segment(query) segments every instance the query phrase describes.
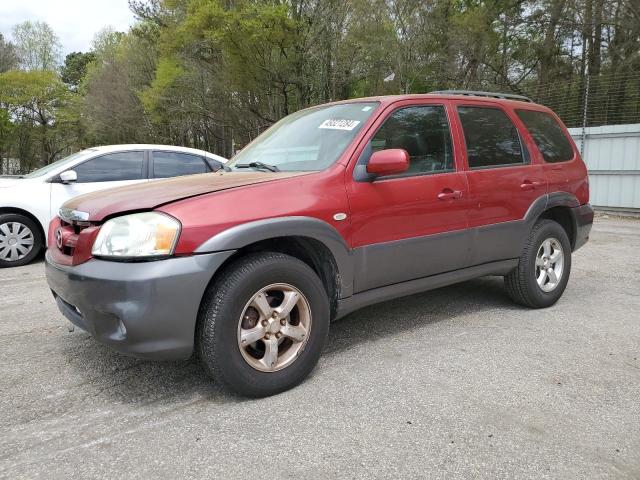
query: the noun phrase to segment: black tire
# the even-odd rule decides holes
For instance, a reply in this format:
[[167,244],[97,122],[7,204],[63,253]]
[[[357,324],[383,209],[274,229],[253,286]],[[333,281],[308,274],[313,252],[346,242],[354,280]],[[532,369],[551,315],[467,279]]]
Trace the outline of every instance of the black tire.
[[[252,397],[263,397],[273,395],[294,387],[306,378],[318,361],[329,331],[330,315],[329,302],[326,291],[320,279],[310,267],[296,258],[281,253],[266,252],[246,255],[228,266],[206,290],[200,309],[196,337],[196,352],[207,373],[241,395]],[[243,357],[238,344],[238,326],[244,307],[258,290],[275,283],[286,283],[298,289],[305,296],[310,308],[312,321],[304,349],[291,364],[278,371],[264,372],[253,368]]]
[[[566,287],[571,272],[571,247],[569,239],[563,227],[553,220],[542,219],[535,224],[525,244],[517,267],[504,277],[506,291],[513,301],[524,306],[535,308],[544,308],[555,304],[562,295]],[[563,251],[564,259],[563,271],[556,287],[551,292],[546,292],[541,288],[536,280],[536,256],[544,241],[551,238],[557,239],[560,243]]]
[[[15,260],[11,260],[0,258],[0,268],[5,268],[22,266],[31,263],[40,253],[44,245],[44,239],[38,224],[24,215],[9,213],[9,214],[0,214],[0,229],[3,225],[14,224],[20,224],[27,228],[31,231],[33,239],[33,245],[30,251],[23,257]],[[4,251],[3,246],[0,246],[0,254]]]

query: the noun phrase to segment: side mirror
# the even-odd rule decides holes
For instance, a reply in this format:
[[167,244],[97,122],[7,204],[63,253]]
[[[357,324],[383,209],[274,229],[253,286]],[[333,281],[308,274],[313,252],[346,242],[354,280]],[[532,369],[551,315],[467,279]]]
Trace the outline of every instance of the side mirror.
[[409,155],[407,151],[403,149],[388,149],[375,152],[371,156],[366,169],[367,172],[375,177],[380,176],[384,176],[405,173],[409,167]]
[[67,184],[72,183],[77,181],[77,174],[75,170],[68,170],[63,172],[59,174],[60,180],[63,184]]

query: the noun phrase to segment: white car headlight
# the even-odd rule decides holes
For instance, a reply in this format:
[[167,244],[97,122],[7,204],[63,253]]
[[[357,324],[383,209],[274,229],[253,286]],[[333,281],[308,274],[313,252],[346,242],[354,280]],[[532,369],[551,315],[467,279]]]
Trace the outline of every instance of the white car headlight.
[[154,212],[145,212],[117,217],[107,221],[100,230],[92,248],[92,255],[106,257],[123,257],[121,258],[164,256],[172,254],[180,233],[180,223],[175,219],[165,214]]

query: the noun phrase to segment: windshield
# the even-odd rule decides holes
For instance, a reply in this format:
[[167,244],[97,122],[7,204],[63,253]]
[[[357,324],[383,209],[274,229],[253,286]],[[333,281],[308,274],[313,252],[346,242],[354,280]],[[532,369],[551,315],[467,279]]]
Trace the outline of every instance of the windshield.
[[261,135],[232,159],[228,166],[234,170],[246,168],[277,171],[315,171],[325,169],[336,161],[350,143],[378,105],[378,102],[357,102],[312,108],[297,112],[282,119]]
[[79,152],[73,154],[62,159],[56,161],[46,166],[36,170],[24,176],[23,178],[34,178],[42,176],[52,171],[68,162],[71,162],[95,150],[86,149]]

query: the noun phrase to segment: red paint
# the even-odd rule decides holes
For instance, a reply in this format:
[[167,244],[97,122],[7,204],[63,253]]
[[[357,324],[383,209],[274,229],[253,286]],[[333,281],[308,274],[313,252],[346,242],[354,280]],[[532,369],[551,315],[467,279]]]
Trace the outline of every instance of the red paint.
[[284,172],[275,176],[270,173],[250,171],[230,174],[223,171],[219,172],[157,180],[151,182],[126,186],[79,196],[67,202],[65,206],[72,209],[90,213],[89,221],[100,222],[112,215],[126,212],[151,210],[160,205],[203,194],[225,190],[258,183],[280,180],[305,174],[296,172]]
[[[306,216],[318,218],[334,226],[351,247],[355,247],[521,219],[533,201],[548,192],[563,191],[576,195],[581,204],[588,202],[588,182],[585,167],[577,151],[570,162],[546,165],[527,131],[514,113],[514,108],[525,108],[550,112],[544,107],[533,104],[484,98],[430,95],[407,95],[373,98],[381,104],[367,121],[354,140],[333,166],[321,172],[296,174],[263,172],[239,172],[201,175],[164,180],[82,196],[69,202],[66,206],[89,213],[92,226],[79,231],[72,258],[57,249],[53,233],[60,224],[59,218],[51,222],[49,248],[57,263],[78,264],[89,259],[92,245],[101,223],[107,218],[121,213],[156,209],[173,216],[182,222],[182,230],[176,250],[176,255],[187,255],[212,236],[233,226],[257,220],[285,216]],[[353,179],[353,172],[358,159],[367,142],[392,111],[402,107],[428,104],[445,105],[452,136],[455,172],[358,182]],[[531,158],[531,165],[474,170],[468,169],[464,137],[455,107],[459,105],[490,105],[504,110],[519,130]],[[335,213],[347,213],[347,220],[334,220]],[[389,152],[376,155],[389,165]]]
[[[60,217],[54,217],[50,223],[48,237],[48,250],[53,260],[60,265],[71,266],[80,264],[85,262],[92,258],[91,250],[96,237],[100,229],[100,226],[79,227],[61,223]],[[58,248],[56,237],[56,230],[60,230],[62,238],[62,248]],[[77,234],[76,229],[80,231]]]
[[210,237],[226,229],[239,224],[262,219],[284,216],[308,216],[320,219],[332,225],[347,239],[349,232],[349,221],[335,221],[332,216],[338,212],[349,213],[343,177],[344,166],[337,164],[325,171],[296,177],[284,180],[251,185],[236,189],[222,191],[188,199],[163,206],[157,209],[179,219],[182,224],[182,232],[176,250],[176,254],[189,254]]

